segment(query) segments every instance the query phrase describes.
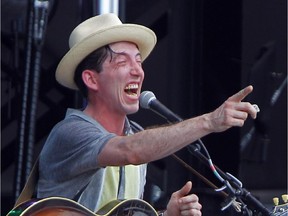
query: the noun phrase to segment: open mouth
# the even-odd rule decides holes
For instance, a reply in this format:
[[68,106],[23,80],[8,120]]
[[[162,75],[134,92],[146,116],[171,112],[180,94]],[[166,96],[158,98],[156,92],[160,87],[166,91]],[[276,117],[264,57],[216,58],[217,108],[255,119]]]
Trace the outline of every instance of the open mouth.
[[124,90],[126,94],[133,96],[137,96],[138,88],[139,88],[138,84],[130,84],[126,86]]

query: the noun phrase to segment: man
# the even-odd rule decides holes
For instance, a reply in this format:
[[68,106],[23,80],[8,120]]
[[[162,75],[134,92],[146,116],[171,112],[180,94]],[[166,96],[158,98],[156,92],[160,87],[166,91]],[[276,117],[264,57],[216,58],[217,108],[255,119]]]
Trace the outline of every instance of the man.
[[[153,31],[143,26],[131,24],[122,24],[116,15],[110,14],[105,14],[88,19],[76,27],[71,34],[69,42],[70,49],[60,62],[56,71],[56,78],[59,83],[71,89],[79,90],[87,100],[87,104],[82,111],[69,109],[64,120],[58,123],[53,129],[46,142],[40,155],[39,166],[38,197],[61,196],[73,199],[95,212],[108,202],[115,199],[124,199],[141,198],[144,191],[146,168],[146,163],[163,158],[177,151],[200,138],[211,133],[223,131],[233,126],[242,126],[248,115],[256,119],[256,111],[251,104],[242,101],[252,90],[252,86],[247,87],[231,97],[213,112],[175,124],[147,130],[137,130],[138,125],[128,120],[127,115],[137,112],[139,108],[139,97],[144,77],[142,63],[156,45],[156,37]],[[193,186],[190,181],[179,190],[173,193],[165,211],[164,215],[169,216],[192,215],[197,216],[201,215],[201,206],[196,195],[189,193]]]

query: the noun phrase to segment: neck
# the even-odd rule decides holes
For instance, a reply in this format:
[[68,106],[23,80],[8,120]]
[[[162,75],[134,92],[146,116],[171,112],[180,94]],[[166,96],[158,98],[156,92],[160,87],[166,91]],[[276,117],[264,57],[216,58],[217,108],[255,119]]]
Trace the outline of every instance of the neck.
[[125,121],[126,116],[113,113],[114,112],[109,112],[109,110],[105,109],[99,110],[98,108],[92,107],[88,105],[83,112],[87,115],[88,115],[97,121],[108,131],[112,133],[114,133],[118,135],[123,135],[123,133]]

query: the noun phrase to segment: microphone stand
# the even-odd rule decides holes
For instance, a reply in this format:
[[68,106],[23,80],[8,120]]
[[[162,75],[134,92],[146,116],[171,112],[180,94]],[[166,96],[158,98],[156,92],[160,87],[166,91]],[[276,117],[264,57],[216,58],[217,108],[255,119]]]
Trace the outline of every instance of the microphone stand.
[[[235,203],[237,199],[242,205],[241,211],[245,214],[252,216],[252,211],[251,213],[242,199],[244,199],[248,204],[252,206],[260,212],[265,216],[273,215],[263,204],[252,195],[249,191],[242,187],[242,182],[235,177],[229,173],[225,173],[219,168],[212,163],[211,159],[209,159],[200,152],[199,145],[191,144],[188,147],[191,153],[203,162],[212,169],[217,178],[224,184],[220,189],[214,189],[218,192],[226,192],[225,194],[232,200],[221,209],[223,211]],[[183,121],[178,115],[171,113],[169,109],[167,108],[169,115],[164,116],[155,110],[151,110],[157,114],[166,119],[168,123],[175,123]],[[208,182],[211,184],[208,184],[214,188],[216,187],[212,183],[184,162],[185,167],[189,166],[191,171],[198,173],[197,175],[207,183]],[[205,150],[208,155],[209,154],[200,138],[196,142],[198,141]],[[181,162],[182,161],[177,158],[174,153],[174,158]]]
[[[238,200],[240,200],[243,205],[243,210],[245,210],[248,215],[250,214],[248,209],[244,202],[241,199],[245,200],[256,209],[266,216],[272,215],[272,213],[258,200],[252,195],[249,191],[242,187],[242,183],[237,178],[232,175],[228,173],[224,173],[219,167],[215,166],[215,168],[223,178],[224,180],[224,185],[221,189],[216,189],[216,191],[222,191],[226,190],[226,191],[229,195],[230,196],[232,201],[222,208],[222,210],[224,210],[232,204],[233,198],[238,198]],[[206,165],[210,167],[209,163],[209,159],[200,152],[200,150],[199,145],[192,144],[188,146],[189,150],[190,154],[191,153]],[[202,144],[202,140],[197,140],[200,141]]]

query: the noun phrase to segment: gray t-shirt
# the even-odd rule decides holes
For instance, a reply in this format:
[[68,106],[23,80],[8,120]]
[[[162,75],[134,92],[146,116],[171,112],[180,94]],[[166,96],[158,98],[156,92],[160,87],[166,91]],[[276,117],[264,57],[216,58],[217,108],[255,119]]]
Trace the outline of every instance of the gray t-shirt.
[[[144,190],[146,174],[146,164],[135,166],[131,165],[123,167],[98,167],[97,157],[109,139],[116,136],[116,135],[105,130],[97,121],[86,115],[81,111],[73,109],[68,109],[64,120],[55,125],[47,139],[40,154],[39,161],[39,176],[37,192],[37,197],[41,198],[54,196],[58,196],[76,200],[81,204],[95,212],[106,203],[114,199],[142,198]],[[124,133],[127,135],[134,133],[127,118],[125,125],[125,129]]]

